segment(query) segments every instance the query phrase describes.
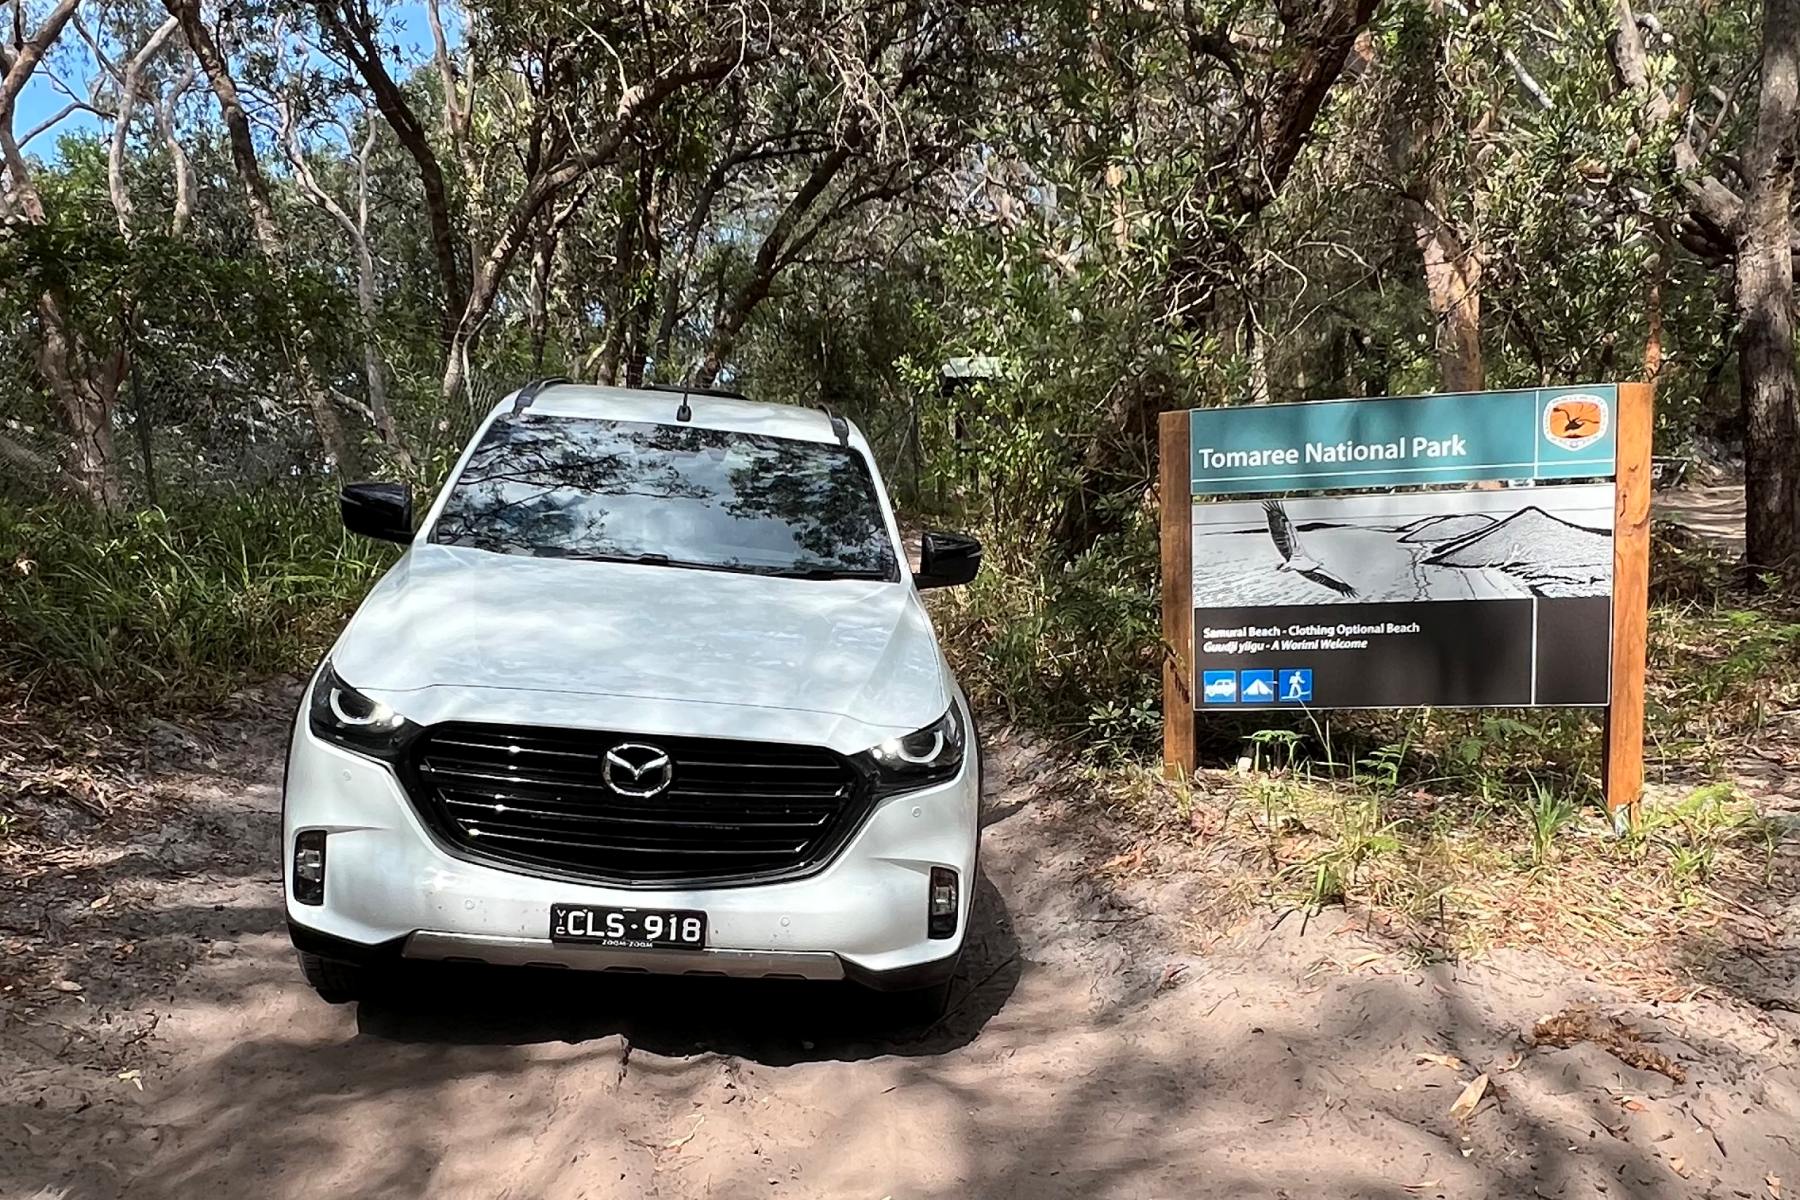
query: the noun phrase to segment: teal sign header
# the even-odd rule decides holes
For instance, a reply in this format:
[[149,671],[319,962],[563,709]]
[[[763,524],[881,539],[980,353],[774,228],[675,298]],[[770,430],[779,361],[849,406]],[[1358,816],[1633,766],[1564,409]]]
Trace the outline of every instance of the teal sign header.
[[1561,480],[1611,477],[1615,472],[1616,384],[1199,409],[1189,412],[1192,485],[1194,495],[1288,492],[1497,480]]

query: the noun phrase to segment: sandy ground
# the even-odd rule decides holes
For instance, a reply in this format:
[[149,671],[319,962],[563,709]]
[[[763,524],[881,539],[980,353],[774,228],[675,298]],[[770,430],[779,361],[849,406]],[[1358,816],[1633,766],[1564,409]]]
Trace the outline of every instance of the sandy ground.
[[[432,973],[387,1001],[328,1007],[302,984],[282,932],[276,860],[280,727],[242,729],[237,743],[199,748],[199,764],[146,772],[141,797],[116,837],[0,881],[0,1197],[79,1197],[1170,1197],[1780,1197],[1800,1192],[1800,1016],[1721,992],[1655,1004],[1620,993],[1537,954],[1505,953],[1477,965],[1418,964],[1343,913],[1219,917],[1205,858],[1133,872],[1127,832],[1057,783],[1054,763],[1020,739],[993,738],[979,923],[947,1020],[927,1033],[884,1038],[855,994],[836,988],[532,974]],[[1596,1044],[1539,1048],[1521,1036],[1541,1017],[1580,1004],[1633,1024],[1685,1079],[1631,1067]],[[1457,1121],[1451,1105],[1479,1071],[1489,1083],[1471,1117]]]

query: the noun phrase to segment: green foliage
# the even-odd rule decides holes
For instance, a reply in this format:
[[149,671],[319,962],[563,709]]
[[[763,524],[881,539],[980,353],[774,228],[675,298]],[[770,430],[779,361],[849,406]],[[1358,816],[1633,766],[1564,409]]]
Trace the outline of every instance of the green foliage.
[[1063,731],[1106,736],[1115,753],[1148,753],[1160,736],[1160,617],[1150,579],[1154,578],[1156,558],[1141,551],[1135,558],[1096,554],[1081,557],[1065,571],[1042,570],[1031,564],[1009,566],[1003,553],[967,588],[933,593],[932,610],[946,649],[964,686],[977,704],[1007,713],[1008,717]]
[[1362,795],[1343,798],[1336,807],[1331,824],[1332,835],[1312,853],[1283,871],[1284,878],[1300,882],[1304,904],[1311,908],[1346,904],[1363,889],[1372,870],[1402,849],[1404,822],[1386,819],[1379,797]]
[[1259,771],[1279,768],[1291,770],[1296,766],[1302,749],[1301,735],[1293,729],[1259,729],[1250,734],[1247,739],[1252,749],[1251,760],[1252,769]]
[[1579,811],[1578,802],[1548,782],[1534,780],[1528,798],[1526,813],[1529,824],[1532,866],[1541,867],[1547,864],[1559,833],[1573,821]]
[[147,703],[176,708],[218,700],[250,678],[304,667],[315,661],[369,584],[394,555],[343,532],[330,497],[318,491],[271,489],[189,498],[110,521],[71,504],[0,508],[0,673],[65,698],[84,696],[108,705]]
[[1706,885],[1711,879],[1721,855],[1735,848],[1756,847],[1770,857],[1782,833],[1778,824],[1758,813],[1756,806],[1731,783],[1717,783],[1699,787],[1678,799],[1645,805],[1638,826],[1627,833],[1627,852],[1640,860],[1658,851],[1666,857],[1667,870],[1672,883],[1684,891]]
[[[1681,448],[1730,431],[1731,319],[1717,273],[1666,243],[1683,199],[1668,162],[1677,121],[1648,129],[1604,53],[1616,12],[1597,5],[1383,6],[1271,205],[1253,210],[1233,192],[1266,130],[1251,107],[1289,68],[1296,23],[1268,4],[1106,7],[1058,1],[993,10],[927,6],[924,41],[869,41],[888,21],[879,6],[786,11],[765,55],[677,95],[527,229],[484,325],[468,395],[445,403],[437,272],[416,165],[330,54],[284,64],[256,38],[224,44],[253,105],[292,101],[314,175],[347,199],[365,133],[377,312],[361,316],[349,243],[280,161],[266,164],[286,244],[279,273],[256,254],[239,183],[211,103],[184,105],[176,132],[196,167],[193,221],[172,234],[173,178],[165,141],[142,119],[130,130],[123,175],[137,213],[133,238],[119,235],[102,141],[70,135],[32,169],[48,216],[0,229],[0,431],[50,457],[69,444],[60,405],[36,373],[37,301],[51,288],[96,358],[133,328],[137,368],[113,422],[129,507],[147,504],[156,474],[164,506],[106,523],[36,502],[43,481],[7,478],[5,534],[38,570],[6,581],[9,669],[126,691],[135,662],[154,686],[227,688],[202,673],[289,668],[318,642],[316,632],[283,633],[275,613],[309,595],[339,613],[370,570],[312,500],[262,486],[280,478],[334,482],[292,382],[295,323],[312,335],[312,362],[374,466],[426,486],[442,479],[487,403],[538,370],[591,377],[621,328],[649,378],[680,378],[699,360],[788,203],[838,138],[855,154],[804,220],[727,360],[724,377],[764,399],[833,405],[866,430],[911,523],[966,528],[984,537],[988,566],[973,588],[931,597],[950,654],[977,701],[1120,755],[1150,754],[1158,737],[1161,653],[1151,454],[1124,401],[1150,396],[1152,409],[1435,389],[1442,378],[1412,199],[1429,198],[1481,258],[1481,336],[1490,385],[1636,375],[1653,316],[1649,279],[1658,278],[1668,360],[1659,382],[1659,448]],[[461,145],[437,144],[459,250],[481,250],[514,207],[531,159],[602,141],[625,84],[739,46],[748,27],[730,6],[682,3],[651,18],[614,5],[583,12],[511,3],[473,5],[456,51],[470,119]],[[1595,723],[1585,715],[1450,713],[1210,726],[1226,760],[1249,742],[1254,762],[1396,794],[1457,792],[1500,810],[1541,785],[1578,806],[1596,793]],[[1685,672],[1652,688],[1652,736],[1708,759],[1766,726],[1795,697],[1795,615],[1760,601],[1741,624],[1714,600],[1733,583],[1717,559],[1659,541],[1654,654]],[[1655,80],[1694,95],[1721,148],[1738,144],[1745,108],[1706,98],[1754,66],[1757,34],[1749,8],[1666,6],[1649,65]],[[1096,498],[1110,533],[1073,551],[1051,537],[1096,444],[1132,450]],[[381,444],[365,415],[364,345],[377,350],[405,453]],[[445,130],[440,73],[393,64],[422,129]],[[978,382],[946,387],[940,366],[963,356],[991,356],[1001,370]],[[923,181],[868,205],[849,201],[892,171]],[[671,345],[645,351],[671,286]],[[1203,280],[1204,304],[1171,289],[1179,268]],[[216,490],[245,482],[257,492],[220,504]],[[292,37],[321,36],[297,11]]]

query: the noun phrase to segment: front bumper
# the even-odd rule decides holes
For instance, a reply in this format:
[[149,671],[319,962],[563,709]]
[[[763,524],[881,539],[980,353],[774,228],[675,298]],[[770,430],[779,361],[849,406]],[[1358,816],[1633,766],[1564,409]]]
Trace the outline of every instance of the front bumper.
[[[291,936],[300,949],[342,961],[373,962],[403,958],[655,973],[847,979],[884,990],[927,986],[950,976],[963,943],[973,891],[978,833],[979,756],[972,746],[958,777],[944,784],[881,801],[827,867],[805,879],[729,886],[627,889],[566,881],[453,856],[424,826],[389,766],[316,739],[301,720],[290,745],[283,811],[284,895]],[[706,911],[709,947],[693,952],[614,950],[548,940],[552,902]],[[293,900],[292,849],[297,832],[327,831],[325,903],[309,906]],[[950,938],[929,938],[926,925],[930,869],[936,865],[956,870],[959,882],[958,927]]]

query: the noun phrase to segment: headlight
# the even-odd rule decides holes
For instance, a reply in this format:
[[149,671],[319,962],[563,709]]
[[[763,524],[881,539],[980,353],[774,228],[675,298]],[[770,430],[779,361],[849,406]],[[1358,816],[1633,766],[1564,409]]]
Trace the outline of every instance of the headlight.
[[954,777],[961,768],[966,737],[958,707],[953,703],[944,716],[932,724],[902,737],[890,739],[872,747],[861,756],[872,768],[878,794],[890,794],[922,787]]
[[316,737],[379,758],[393,757],[404,745],[415,727],[386,704],[370,699],[341,680],[328,662],[322,669],[314,685],[309,712],[309,727]]

